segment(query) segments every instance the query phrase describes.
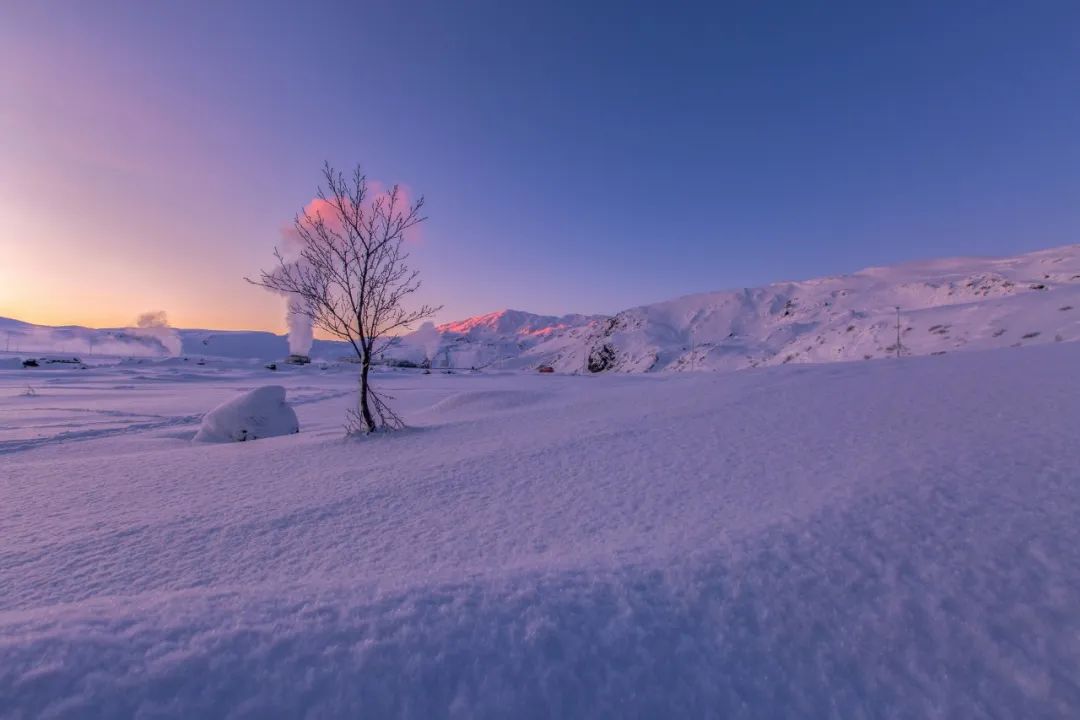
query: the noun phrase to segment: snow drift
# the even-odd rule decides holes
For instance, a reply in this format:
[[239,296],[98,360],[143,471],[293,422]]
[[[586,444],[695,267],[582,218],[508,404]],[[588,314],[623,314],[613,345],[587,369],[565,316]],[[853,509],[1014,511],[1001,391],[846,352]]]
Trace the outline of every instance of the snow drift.
[[[308,432],[264,443],[195,446],[179,439],[186,413],[251,382],[250,370],[221,371],[212,382],[172,381],[166,367],[146,366],[158,381],[139,381],[120,366],[76,372],[41,398],[16,397],[26,373],[0,370],[0,438],[23,434],[0,444],[0,715],[31,718],[198,717],[542,718],[655,717],[780,718],[1072,718],[1080,704],[1080,452],[1080,343],[1048,345],[881,362],[792,365],[736,373],[574,376],[399,374],[387,377],[400,409],[419,431],[342,443],[341,412],[356,398],[352,373],[281,376]],[[57,425],[80,423],[91,435],[61,435]],[[87,396],[103,414],[87,423]],[[108,418],[123,427],[97,429]]]
[[272,385],[258,388],[227,401],[205,415],[194,440],[200,442],[239,442],[298,433],[299,425],[295,412],[286,402],[286,392],[284,386]]

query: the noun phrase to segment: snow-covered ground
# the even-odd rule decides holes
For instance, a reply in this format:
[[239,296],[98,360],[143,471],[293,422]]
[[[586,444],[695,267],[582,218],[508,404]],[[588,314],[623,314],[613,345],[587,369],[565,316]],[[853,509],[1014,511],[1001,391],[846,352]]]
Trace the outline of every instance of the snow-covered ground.
[[[313,365],[270,372],[257,363],[168,361],[0,370],[0,717],[412,717],[1071,718],[1080,709],[1080,343],[1046,345],[876,362],[788,365],[729,373],[557,375],[380,373],[375,380],[394,396],[412,430],[358,440],[342,439],[343,412],[355,396],[355,367]],[[243,391],[270,384],[285,386],[302,432],[243,443],[192,443],[202,414]]]

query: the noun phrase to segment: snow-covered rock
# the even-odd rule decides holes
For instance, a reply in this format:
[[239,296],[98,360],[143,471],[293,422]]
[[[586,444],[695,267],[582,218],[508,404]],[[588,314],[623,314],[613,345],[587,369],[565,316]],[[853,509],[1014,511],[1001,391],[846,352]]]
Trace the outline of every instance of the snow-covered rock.
[[286,402],[286,392],[284,387],[270,384],[242,394],[222,404],[205,415],[199,430],[193,440],[203,442],[236,442],[299,433],[299,424],[295,412]]

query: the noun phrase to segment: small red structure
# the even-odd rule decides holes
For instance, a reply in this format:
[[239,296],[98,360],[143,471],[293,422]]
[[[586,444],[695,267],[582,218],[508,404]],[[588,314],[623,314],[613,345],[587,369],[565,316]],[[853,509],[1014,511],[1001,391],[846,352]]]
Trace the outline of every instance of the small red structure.
[[537,368],[538,373],[554,373],[554,368],[548,365],[542,365]]

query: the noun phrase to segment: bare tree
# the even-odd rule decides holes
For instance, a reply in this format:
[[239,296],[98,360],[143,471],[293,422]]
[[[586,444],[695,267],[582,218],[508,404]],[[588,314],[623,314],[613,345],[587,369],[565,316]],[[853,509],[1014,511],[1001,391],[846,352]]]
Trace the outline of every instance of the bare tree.
[[393,335],[434,314],[441,308],[423,304],[408,310],[406,300],[421,287],[417,271],[409,269],[403,243],[406,231],[427,219],[420,213],[425,202],[422,197],[410,205],[396,185],[384,193],[372,192],[359,165],[348,180],[327,163],[322,170],[326,188],[319,187],[314,211],[305,209],[293,219],[300,249],[284,255],[279,247],[275,249],[276,267],[247,282],[293,297],[296,311],[310,318],[316,327],[351,344],[360,363],[358,408],[349,412],[347,427],[350,433],[402,428],[403,420],[386,404],[391,397],[375,392],[368,379],[373,358],[385,350]]

